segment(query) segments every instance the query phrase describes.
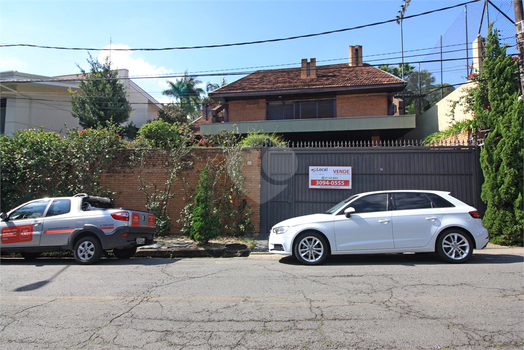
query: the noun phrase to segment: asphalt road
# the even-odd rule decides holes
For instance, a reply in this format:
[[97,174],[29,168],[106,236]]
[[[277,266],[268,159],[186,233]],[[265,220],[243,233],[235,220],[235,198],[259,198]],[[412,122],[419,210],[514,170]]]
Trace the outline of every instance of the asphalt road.
[[79,266],[71,259],[42,259],[32,263],[19,259],[1,259],[0,320],[0,348],[5,349],[303,349],[515,349],[524,347],[523,249],[492,249],[477,252],[469,264],[457,265],[441,263],[434,255],[391,255],[338,257],[329,259],[325,265],[311,267],[299,265],[291,258],[255,254],[247,258],[210,258],[105,260],[95,266]]

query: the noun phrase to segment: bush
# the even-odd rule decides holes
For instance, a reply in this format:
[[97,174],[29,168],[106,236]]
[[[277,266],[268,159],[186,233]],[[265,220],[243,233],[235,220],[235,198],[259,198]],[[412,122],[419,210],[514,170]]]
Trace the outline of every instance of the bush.
[[28,200],[48,196],[54,196],[64,194],[67,190],[66,174],[69,170],[67,159],[68,143],[55,133],[45,133],[43,129],[37,130],[32,129],[18,131],[10,138],[2,134],[0,140],[1,188],[1,211],[7,211]]
[[115,155],[113,151],[124,147],[124,143],[118,133],[119,129],[117,127],[111,126],[112,127],[100,129],[85,129],[81,131],[74,129],[70,130],[67,135],[68,152],[67,161],[71,170],[68,176],[67,181],[69,185],[68,194],[83,193],[100,193],[99,175],[100,177],[103,167],[114,159]]
[[248,133],[247,137],[240,141],[240,145],[244,147],[261,147],[265,146],[274,147],[285,147],[286,143],[280,140],[279,137],[274,134],[271,135],[262,133],[254,132],[256,133]]
[[190,232],[190,238],[201,243],[206,243],[211,239],[218,237],[221,231],[221,226],[219,217],[213,205],[213,201],[212,180],[209,173],[208,166],[206,166],[200,175],[200,179],[196,188],[197,195],[195,197],[195,202],[193,210],[192,226]]
[[153,148],[162,148],[166,149],[171,148],[176,148],[180,142],[185,142],[185,134],[184,129],[188,127],[182,124],[176,123],[171,124],[162,120],[155,120],[143,125],[138,131],[137,134],[138,138],[145,140],[148,145]]
[[98,180],[103,167],[114,158],[113,150],[124,146],[115,129],[88,129],[80,131],[73,129],[69,131],[65,140],[54,132],[45,133],[42,128],[38,130],[31,129],[18,131],[11,137],[1,136],[0,141],[1,185],[2,211],[7,211],[28,200],[44,197],[67,196],[82,192],[97,193],[101,191]]

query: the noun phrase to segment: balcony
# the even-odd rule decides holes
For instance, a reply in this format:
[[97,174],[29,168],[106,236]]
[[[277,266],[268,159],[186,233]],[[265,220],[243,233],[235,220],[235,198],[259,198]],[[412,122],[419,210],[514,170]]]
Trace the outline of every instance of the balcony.
[[214,123],[205,123],[201,124],[201,134],[210,135],[218,134],[223,130],[237,134],[246,134],[250,132],[279,133],[333,132],[368,130],[366,131],[380,130],[413,129],[416,127],[415,115],[402,115],[400,116],[382,116],[360,117],[334,118],[279,120],[273,120],[238,122]]

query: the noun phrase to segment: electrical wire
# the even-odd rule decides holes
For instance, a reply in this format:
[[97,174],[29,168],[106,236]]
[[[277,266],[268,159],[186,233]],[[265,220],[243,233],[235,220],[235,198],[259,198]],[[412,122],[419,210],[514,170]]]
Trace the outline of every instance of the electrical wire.
[[[0,48],[23,47],[43,49],[65,50],[80,51],[163,51],[184,50],[207,49],[227,47],[242,46],[260,44],[279,42],[293,40],[320,36],[350,31],[372,27],[385,24],[397,22],[397,18],[389,20],[383,21],[353,27],[308,34],[279,38],[242,42],[223,44],[205,45],[156,48],[93,48],[50,46],[31,44],[4,44],[0,45]],[[471,0],[463,3],[408,16],[404,16],[402,20],[414,18],[463,6],[481,1],[482,0]]]

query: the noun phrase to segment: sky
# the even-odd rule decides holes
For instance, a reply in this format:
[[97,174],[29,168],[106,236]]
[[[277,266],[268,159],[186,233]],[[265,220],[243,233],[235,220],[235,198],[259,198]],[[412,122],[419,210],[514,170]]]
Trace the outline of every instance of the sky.
[[[384,64],[398,65],[404,53],[404,62],[431,71],[439,84],[441,79],[446,83],[457,84],[464,82],[467,75],[465,5],[442,11],[437,10],[465,3],[470,0],[411,0],[404,12],[402,27],[395,21],[405,0],[338,0],[332,1],[270,0],[154,0],[144,1],[122,0],[0,0],[0,72],[15,71],[49,77],[80,73],[79,66],[89,72],[88,55],[103,61],[109,54],[112,68],[128,69],[134,82],[160,102],[168,102],[169,98],[161,93],[168,88],[167,82],[186,72],[197,75],[204,84],[209,82],[220,83],[223,78],[231,82],[254,70],[299,67],[302,58],[316,58],[318,65],[348,63],[348,45],[362,45],[364,62],[375,65]],[[486,16],[481,23],[484,1],[467,4],[468,42],[473,41],[480,29],[482,36],[487,34]],[[205,46],[261,41],[334,31],[348,29],[340,32],[297,39],[226,47],[159,50],[117,51],[107,49],[154,49]],[[488,10],[489,19],[514,46],[515,26],[494,8]],[[503,12],[514,20],[513,0],[491,0]],[[441,68],[440,63],[430,62],[439,59],[441,36],[445,62]],[[15,44],[27,44],[56,48],[14,47],[1,47]],[[411,18],[407,17],[431,11],[435,12]],[[517,52],[513,46],[508,52]]]

